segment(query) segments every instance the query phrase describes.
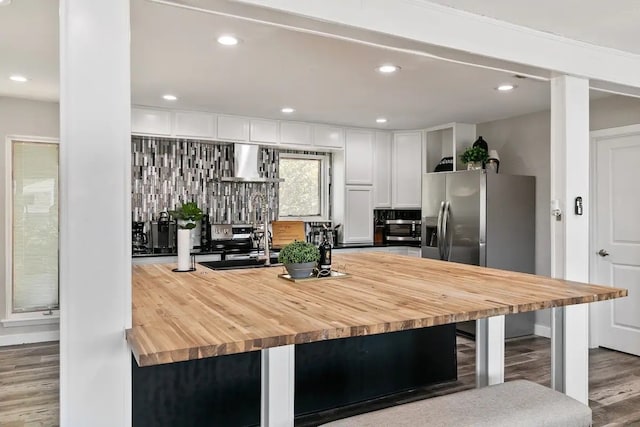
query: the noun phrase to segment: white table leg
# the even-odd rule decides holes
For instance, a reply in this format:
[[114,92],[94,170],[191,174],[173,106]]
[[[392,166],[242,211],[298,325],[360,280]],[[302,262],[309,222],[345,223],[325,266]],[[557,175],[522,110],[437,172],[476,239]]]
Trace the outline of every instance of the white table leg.
[[504,361],[505,319],[504,315],[476,320],[476,382],[477,388],[504,382]]
[[261,350],[261,427],[294,427],[294,393],[295,357],[294,344]]
[[589,327],[588,308],[587,304],[581,304],[552,309],[552,388],[560,391],[584,404],[588,404],[588,361]]

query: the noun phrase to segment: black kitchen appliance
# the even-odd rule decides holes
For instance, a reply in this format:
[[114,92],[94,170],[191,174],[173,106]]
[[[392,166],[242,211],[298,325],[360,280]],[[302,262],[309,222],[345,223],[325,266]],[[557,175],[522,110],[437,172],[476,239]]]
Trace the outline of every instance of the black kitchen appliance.
[[176,244],[176,223],[170,219],[168,212],[161,212],[157,221],[151,221],[151,246],[153,253],[171,253],[175,252]]
[[252,249],[252,237],[253,227],[249,225],[211,224],[210,227],[210,239],[209,249],[213,251],[221,251],[224,259],[232,255],[249,254]]
[[146,253],[148,250],[147,243],[148,245],[148,240],[144,230],[145,222],[132,221],[132,252],[135,254]]

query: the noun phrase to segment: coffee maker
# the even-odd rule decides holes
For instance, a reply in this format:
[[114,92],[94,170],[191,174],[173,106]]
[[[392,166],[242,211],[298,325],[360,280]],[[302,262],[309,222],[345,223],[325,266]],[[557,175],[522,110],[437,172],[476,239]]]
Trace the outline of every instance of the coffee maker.
[[151,245],[153,253],[174,253],[176,246],[176,222],[171,220],[168,212],[161,212],[158,221],[151,221]]
[[139,253],[144,253],[148,251],[147,242],[148,244],[147,236],[144,231],[145,222],[132,221],[132,250],[134,254]]

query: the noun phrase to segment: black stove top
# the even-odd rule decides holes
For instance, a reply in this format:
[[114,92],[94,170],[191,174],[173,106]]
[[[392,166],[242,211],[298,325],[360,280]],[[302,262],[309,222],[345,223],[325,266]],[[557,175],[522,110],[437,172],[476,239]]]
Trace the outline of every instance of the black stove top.
[[[199,262],[199,264],[204,266],[213,270],[222,270],[243,269],[250,268],[265,267],[265,260],[261,259],[251,258],[245,259],[233,259],[229,260],[217,261]],[[271,256],[270,258],[271,266],[279,266],[283,264],[278,264],[277,256]]]

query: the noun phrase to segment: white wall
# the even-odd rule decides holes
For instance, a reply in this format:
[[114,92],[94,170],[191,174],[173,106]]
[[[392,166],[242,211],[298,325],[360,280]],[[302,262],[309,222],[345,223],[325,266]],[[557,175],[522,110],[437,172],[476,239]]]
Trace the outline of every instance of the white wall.
[[[545,111],[481,124],[477,124],[477,135],[481,136],[488,142],[489,148],[497,150],[500,157],[500,173],[532,175],[536,177],[536,274],[550,276],[550,225],[551,217],[549,211],[550,189],[550,111]],[[640,99],[620,96],[610,96],[590,102],[590,130],[596,130],[640,123]],[[536,328],[539,333],[544,334],[550,332],[550,316],[548,310],[536,312]]]
[[[6,185],[4,172],[6,165],[5,150],[8,136],[30,136],[59,138],[59,108],[57,103],[35,101],[5,97],[0,97],[0,140],[3,144],[0,153],[0,164],[3,172],[0,176],[0,202],[3,206],[0,210],[0,239],[3,243],[0,247],[0,305],[0,319],[5,318],[6,297],[6,286],[10,286],[5,275],[6,242],[7,238],[4,225],[6,220],[5,213],[9,208],[6,204]],[[57,339],[58,333],[58,323],[46,325],[11,327],[5,327],[0,324],[0,345],[9,345],[38,340],[46,340]]]

